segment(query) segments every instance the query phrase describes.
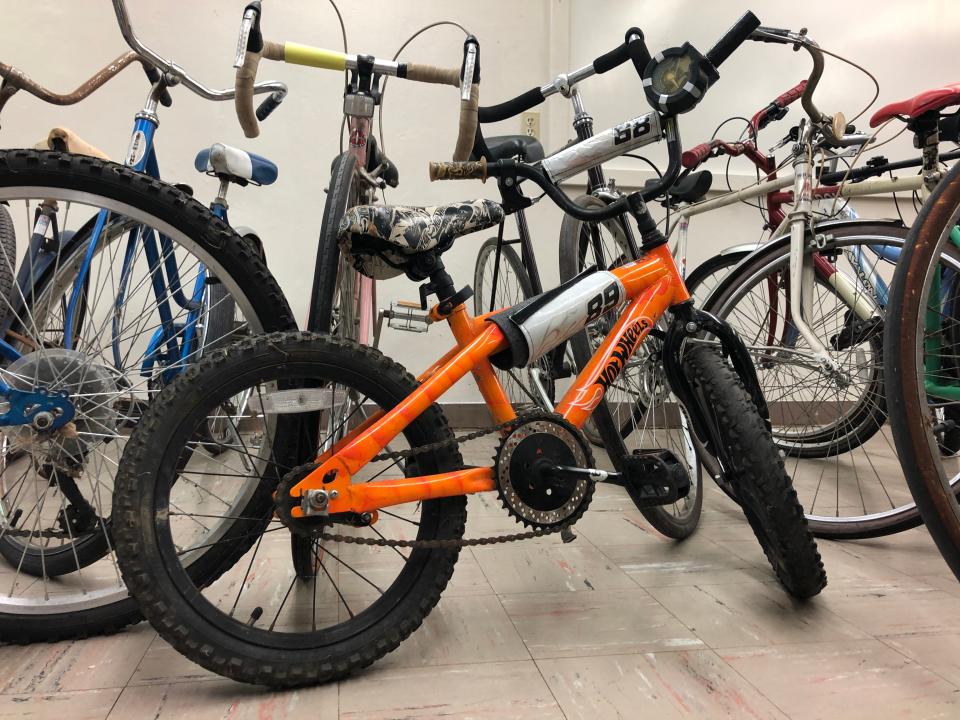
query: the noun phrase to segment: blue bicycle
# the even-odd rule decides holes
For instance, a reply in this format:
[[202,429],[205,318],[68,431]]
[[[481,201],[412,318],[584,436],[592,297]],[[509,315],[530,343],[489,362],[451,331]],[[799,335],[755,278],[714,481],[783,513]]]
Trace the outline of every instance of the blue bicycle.
[[[0,152],[0,553],[7,562],[0,570],[0,641],[25,642],[86,635],[116,628],[140,619],[115,567],[109,522],[113,482],[126,438],[155,393],[206,352],[243,335],[296,327],[288,306],[265,264],[255,232],[227,226],[227,193],[231,185],[269,185],[277,179],[277,167],[264,158],[218,143],[197,154],[195,168],[220,179],[219,192],[208,210],[190,198],[190,188],[161,184],[154,138],[158,125],[158,107],[171,105],[170,89],[180,83],[210,101],[233,99],[234,90],[210,90],[142,44],[134,34],[122,0],[113,1],[123,35],[132,49],[68,95],[53,94],[16,69],[0,63],[0,109],[20,89],[54,104],[78,103],[130,64],[140,62],[150,83],[148,98],[137,115],[123,165],[116,165],[69,130],[54,129],[43,142],[53,151],[13,150]],[[221,451],[240,438],[232,417],[209,418],[199,445],[213,467]],[[253,91],[271,93],[259,112],[262,120],[281,102],[287,88],[279,83],[261,83]],[[223,562],[208,552],[195,556],[200,564]],[[205,529],[215,538],[217,525]]]

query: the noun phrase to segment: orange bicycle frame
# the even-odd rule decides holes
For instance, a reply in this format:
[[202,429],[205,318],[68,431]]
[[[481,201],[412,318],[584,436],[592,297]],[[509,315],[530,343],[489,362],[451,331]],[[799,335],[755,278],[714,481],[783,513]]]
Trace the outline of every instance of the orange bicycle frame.
[[[457,344],[418,378],[420,386],[395,407],[364,422],[316,459],[319,466],[291,489],[292,497],[301,497],[306,490],[326,490],[329,496],[327,511],[332,514],[346,512],[363,513],[398,504],[496,489],[493,467],[479,467],[423,476],[382,479],[354,484],[351,479],[413,421],[466,374],[471,372],[495,423],[503,423],[517,417],[491,365],[490,357],[509,345],[501,330],[483,317],[474,318],[462,303],[447,316],[441,316],[436,306],[431,311],[431,318],[448,322]],[[667,245],[661,245],[633,262],[611,270],[625,289],[626,302],[615,324],[554,410],[577,428],[581,428],[647,335],[669,308],[690,298],[685,285]],[[303,512],[296,506],[294,517]]]

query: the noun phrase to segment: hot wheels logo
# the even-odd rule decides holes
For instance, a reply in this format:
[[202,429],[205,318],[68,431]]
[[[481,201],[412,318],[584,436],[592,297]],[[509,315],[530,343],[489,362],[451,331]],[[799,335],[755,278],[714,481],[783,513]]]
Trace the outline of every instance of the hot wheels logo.
[[605,391],[610,387],[624,369],[629,359],[652,325],[652,321],[648,318],[640,318],[625,330],[613,349],[609,361],[595,380],[595,384],[599,384]]

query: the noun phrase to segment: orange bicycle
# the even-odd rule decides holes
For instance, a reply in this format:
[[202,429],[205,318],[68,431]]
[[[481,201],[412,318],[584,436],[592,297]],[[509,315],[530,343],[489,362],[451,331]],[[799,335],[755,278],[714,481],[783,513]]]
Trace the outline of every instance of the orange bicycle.
[[[765,406],[746,347],[724,324],[695,309],[664,239],[643,203],[663,190],[659,186],[619,199],[604,209],[586,209],[571,202],[551,180],[583,162],[586,153],[612,152],[625,136],[646,143],[666,137],[671,161],[661,185],[675,182],[681,151],[675,114],[696,104],[674,92],[692,86],[701,98],[720,64],[760,24],[750,12],[704,57],[688,44],[656,55],[643,72],[657,96],[656,110],[555,154],[536,166],[507,160],[431,164],[433,179],[497,177],[504,203],[477,200],[433,209],[363,206],[349,209],[340,227],[351,253],[375,255],[422,281],[421,297],[438,296],[429,316],[449,324],[457,343],[416,379],[377,350],[325,335],[282,333],[246,340],[191,367],[153,402],[128,442],[114,496],[114,537],[126,585],[158,632],[187,657],[220,674],[248,682],[287,686],[330,680],[372,663],[406,638],[433,608],[450,579],[461,547],[540,537],[569,528],[585,513],[598,481],[619,482],[640,506],[671,503],[688,491],[691,477],[670,451],[654,448],[613,459],[617,471],[598,470],[581,428],[588,418],[611,423],[604,396],[645,338],[658,334],[667,378],[682,407],[677,413],[737,492],[741,505],[780,582],[794,597],[809,598],[827,583],[819,554],[769,430]],[[629,213],[639,226],[640,258],[609,271],[594,268],[520,305],[472,318],[468,309],[469,287],[457,290],[440,257],[457,236],[498,224],[504,213],[530,202],[518,190],[522,180],[532,180],[566,211],[589,222]],[[553,412],[515,414],[492,368],[526,365],[615,308],[618,314],[605,339]],[[475,379],[494,419],[493,426],[467,436],[499,435],[496,456],[467,466],[437,400],[469,372]],[[231,442],[211,453],[201,431],[212,415],[232,427]],[[469,495],[489,528],[501,533],[487,538],[464,538]],[[494,516],[482,500],[495,493],[507,512]],[[719,339],[724,355],[697,337],[704,330]],[[232,552],[208,553],[210,545],[228,546]],[[526,530],[508,533],[515,520]]]

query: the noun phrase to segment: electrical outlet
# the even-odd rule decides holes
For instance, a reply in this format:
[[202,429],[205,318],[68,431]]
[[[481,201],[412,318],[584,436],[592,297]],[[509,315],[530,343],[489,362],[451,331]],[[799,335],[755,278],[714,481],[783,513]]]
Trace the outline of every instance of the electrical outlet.
[[528,111],[522,113],[520,118],[521,122],[521,134],[538,139],[540,138],[540,113]]

